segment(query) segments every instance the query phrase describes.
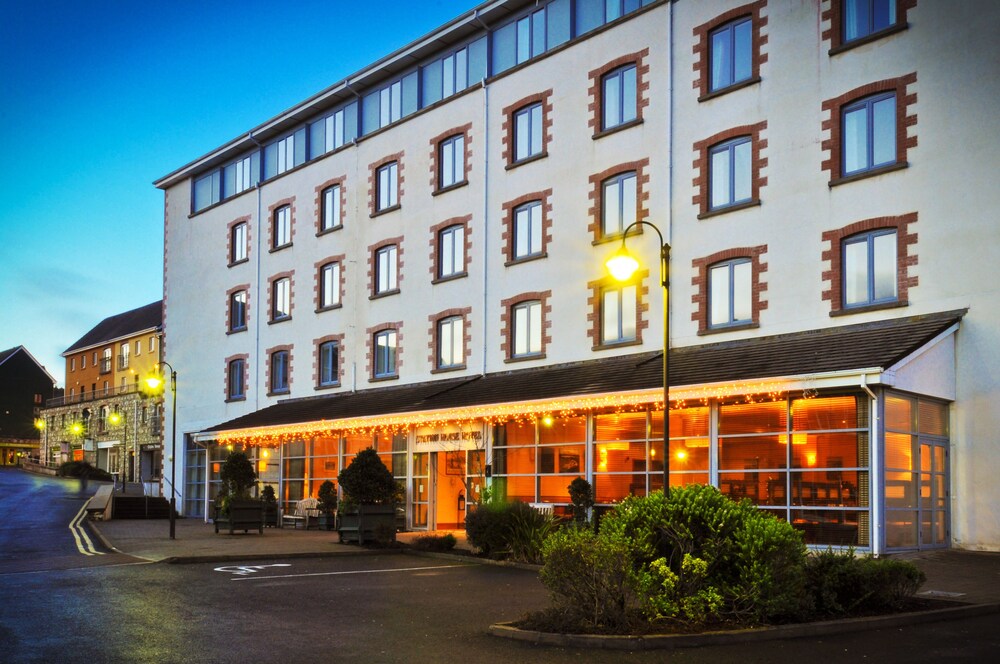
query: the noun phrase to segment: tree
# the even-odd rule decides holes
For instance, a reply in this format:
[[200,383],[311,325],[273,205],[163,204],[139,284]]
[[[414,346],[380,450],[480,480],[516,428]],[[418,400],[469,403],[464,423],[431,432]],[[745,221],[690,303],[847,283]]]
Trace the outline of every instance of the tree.
[[358,504],[393,504],[397,493],[396,484],[392,474],[378,455],[374,448],[370,447],[358,452],[352,462],[339,474],[338,479],[340,486],[351,501]]
[[257,476],[252,463],[244,452],[232,452],[221,466],[220,476],[222,483],[222,492],[233,498],[249,498],[250,490],[256,483]]

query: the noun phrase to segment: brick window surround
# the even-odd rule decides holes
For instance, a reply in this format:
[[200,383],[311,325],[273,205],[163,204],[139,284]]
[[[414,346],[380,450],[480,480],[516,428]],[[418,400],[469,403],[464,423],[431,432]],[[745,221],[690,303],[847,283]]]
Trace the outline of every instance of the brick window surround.
[[[650,270],[638,270],[628,282],[622,283],[610,276],[606,276],[600,279],[588,283],[591,294],[588,300],[588,309],[587,320],[588,324],[587,335],[591,340],[593,350],[603,350],[632,345],[638,345],[642,343],[642,332],[649,327],[648,313],[650,306],[648,301],[649,291],[648,279]],[[603,292],[609,288],[621,288],[630,285],[636,285],[636,336],[634,340],[606,343],[602,339],[602,307]]]
[[896,0],[896,20],[894,24],[884,29],[846,43],[843,40],[843,6],[844,0],[822,0],[822,7],[821,20],[823,25],[821,39],[829,45],[829,55],[833,55],[907,29],[907,13],[916,6],[918,0]]
[[[403,276],[404,257],[403,244],[403,236],[385,239],[368,247],[367,269],[368,287],[371,299],[382,297],[400,292]],[[382,293],[377,293],[376,254],[378,250],[395,244],[397,252],[396,288]]]
[[[636,172],[636,199],[637,205],[636,220],[647,220],[650,214],[648,207],[650,194],[648,188],[650,177],[647,171],[649,162],[647,158],[613,166],[603,171],[589,176],[590,190],[588,197],[591,205],[588,211],[590,222],[588,228],[593,237],[592,244],[598,244],[620,240],[622,235],[618,233],[603,236],[603,186],[605,181],[612,176],[628,172]],[[642,232],[642,225],[630,231],[630,235]]]
[[[250,284],[246,283],[234,287],[226,291],[226,333],[229,334],[243,332],[248,329],[250,320],[250,301],[249,292]],[[246,293],[245,316],[247,326],[241,328],[233,329],[231,316],[232,312],[232,296],[241,291]]]
[[[430,247],[430,273],[433,284],[467,276],[471,258],[471,236],[472,229],[470,223],[472,218],[472,214],[459,217],[450,218],[430,228],[431,236],[429,241]],[[439,263],[440,254],[439,249],[439,232],[454,226],[462,226],[464,230],[464,261],[465,269],[457,273],[443,277],[440,276]]]
[[[325,311],[338,308],[342,306],[346,293],[345,282],[346,260],[346,255],[340,254],[341,255],[330,256],[314,263],[314,272],[315,276],[314,289],[314,303],[316,312]],[[321,268],[332,263],[339,263],[339,294],[338,303],[331,306],[325,307],[321,306],[322,284],[322,275]]]
[[[768,166],[768,158],[762,154],[768,146],[768,140],[760,136],[767,128],[767,120],[755,124],[734,127],[694,143],[695,160],[693,166],[697,173],[693,180],[694,194],[692,202],[699,208],[699,219],[749,207],[760,205],[760,190],[767,185],[768,178],[760,173]],[[710,188],[711,175],[710,170],[710,149],[719,144],[736,138],[749,136],[751,140],[751,197],[749,201],[723,207],[714,210],[710,208],[711,195]]]
[[[911,133],[910,128],[917,125],[917,114],[909,109],[917,100],[917,92],[908,92],[907,88],[917,83],[917,73],[913,72],[900,77],[874,82],[854,89],[839,96],[822,102],[823,117],[822,130],[826,136],[821,143],[823,158],[821,168],[829,174],[831,186],[856,180],[907,167],[908,149],[917,147],[917,137],[915,130]],[[846,176],[842,176],[842,138],[843,108],[849,104],[869,96],[894,91],[896,108],[896,163]]]
[[[317,236],[332,232],[341,229],[347,212],[346,189],[345,185],[346,181],[346,176],[341,176],[326,181],[315,187],[315,228]],[[341,225],[323,230],[323,194],[325,190],[334,186],[340,186],[340,215]]]
[[[402,353],[403,345],[403,340],[402,321],[398,321],[380,324],[366,329],[366,370],[370,382],[376,382],[397,379],[403,364],[403,357]],[[374,338],[376,334],[386,330],[395,330],[397,335],[396,356],[396,371],[394,375],[390,376],[376,378],[374,374],[375,369],[374,344]]]
[[[471,134],[472,124],[468,123],[461,126],[450,129],[430,139],[430,182],[432,195],[437,195],[467,185],[469,174],[472,168]],[[445,187],[441,187],[439,168],[440,142],[461,134],[464,138],[464,167],[465,179]]]
[[[369,165],[368,185],[369,189],[369,217],[375,217],[399,209],[403,198],[405,177],[403,160],[405,152],[401,151],[383,158]],[[377,206],[378,202],[378,169],[392,162],[397,162],[397,204],[380,210]]]
[[[283,322],[291,319],[294,312],[295,300],[294,295],[295,287],[294,270],[273,275],[268,279],[267,302],[268,323]],[[273,307],[274,283],[278,280],[284,278],[289,278],[289,316],[275,321],[273,318]]]
[[[249,382],[249,354],[245,353],[241,354],[237,354],[226,357],[224,363],[224,398],[225,402],[245,401],[247,397]],[[243,396],[231,397],[229,393],[229,374],[231,363],[236,360],[243,360],[244,371],[243,374]]]
[[[918,264],[918,255],[909,248],[915,246],[918,239],[918,233],[910,231],[910,224],[916,223],[918,219],[917,211],[902,215],[871,218],[854,223],[839,229],[823,232],[822,237],[824,243],[828,243],[822,253],[822,260],[826,268],[821,275],[824,285],[822,300],[830,302],[831,308],[830,316],[835,316],[878,309],[907,306],[909,289],[918,286],[918,278],[909,274],[909,268]],[[895,229],[897,234],[897,302],[875,304],[867,306],[844,308],[842,300],[843,292],[843,257],[842,244],[844,240],[854,235],[881,229]]]
[[[470,317],[472,307],[454,308],[429,315],[428,320],[430,324],[428,348],[429,352],[428,358],[431,368],[431,374],[458,370],[466,368],[466,361],[469,356],[469,351],[472,341]],[[459,316],[463,321],[463,329],[462,362],[458,365],[441,368],[437,367],[438,331],[438,325],[441,320]]]
[[[523,98],[503,108],[502,114],[503,118],[501,130],[503,159],[507,170],[548,156],[548,146],[552,136],[553,114],[553,105],[551,100],[553,91],[551,88],[545,91]],[[542,144],[540,153],[518,161],[514,161],[515,149],[515,122],[514,117],[516,112],[534,103],[541,103],[542,117]]]
[[[267,387],[267,392],[268,396],[275,395],[285,395],[291,392],[293,381],[293,344],[287,344],[285,345],[280,345],[269,348],[265,351],[266,362],[265,371],[265,384]],[[288,389],[275,392],[271,390],[271,373],[272,356],[279,351],[288,351]]]
[[[502,219],[503,227],[501,238],[501,244],[506,266],[546,257],[548,246],[552,239],[552,205],[551,201],[552,189],[547,189],[543,191],[525,194],[513,200],[503,203],[503,215]],[[521,258],[515,258],[515,212],[518,207],[538,200],[541,204],[542,227],[541,240],[541,253]]]
[[[501,301],[501,350],[506,363],[542,359],[546,357],[547,346],[552,342],[551,332],[552,324],[552,306],[548,303],[551,296],[551,290],[522,293]],[[513,357],[514,341],[513,308],[520,303],[537,300],[541,303],[542,326],[541,353],[523,357]]]
[[[252,246],[250,216],[244,216],[231,221],[227,226],[227,263],[230,267],[247,262],[249,259]],[[246,258],[232,262],[233,252],[233,248],[232,244],[234,227],[242,223],[245,224],[246,245],[245,250]]]
[[[276,202],[268,207],[268,215],[267,219],[268,237],[267,239],[269,251],[274,252],[292,246],[294,243],[296,211],[295,198],[294,196]],[[289,242],[279,247],[274,247],[274,222],[276,210],[286,205],[289,206],[289,215],[290,223]]]
[[[768,263],[761,261],[761,255],[767,253],[767,244],[754,247],[743,247],[724,250],[702,258],[694,259],[691,264],[696,273],[691,282],[695,292],[690,300],[696,306],[690,319],[698,324],[698,335],[710,334],[759,327],[759,313],[768,308],[768,301],[761,296],[768,288],[768,284],[760,279],[768,269]],[[740,258],[749,258],[751,262],[751,321],[745,324],[714,328],[709,328],[709,269],[714,265],[721,262]]]
[[[314,390],[323,390],[335,388],[342,385],[344,373],[343,346],[345,335],[341,333],[329,335],[319,338],[313,340],[313,359],[312,363],[314,383]],[[338,348],[338,364],[337,369],[336,384],[324,385],[320,385],[320,345],[331,341],[336,343]]]
[[[762,10],[767,7],[767,0],[757,1],[731,9],[707,22],[692,29],[695,42],[693,49],[694,59],[693,68],[695,76],[692,87],[699,92],[699,101],[704,101],[753,84],[760,83],[760,66],[768,61],[768,54],[763,50],[768,42],[768,34],[763,30],[768,24],[768,16],[761,16]],[[751,75],[748,79],[714,91],[710,91],[711,57],[711,33],[726,24],[747,16],[751,16]]]
[[[588,91],[589,99],[588,109],[591,113],[588,124],[595,139],[614,132],[634,126],[643,122],[643,111],[649,104],[649,91],[650,87],[649,76],[650,66],[645,60],[649,54],[649,48],[641,51],[621,56],[596,69],[590,71],[588,75],[591,83]],[[619,68],[631,64],[636,66],[636,119],[606,129],[602,128],[602,122],[604,109],[603,100],[603,80],[605,75]]]

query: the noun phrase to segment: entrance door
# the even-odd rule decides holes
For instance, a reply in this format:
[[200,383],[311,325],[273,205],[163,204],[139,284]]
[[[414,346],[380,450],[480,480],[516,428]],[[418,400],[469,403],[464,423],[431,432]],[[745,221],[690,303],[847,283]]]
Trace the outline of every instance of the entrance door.
[[929,439],[921,438],[919,458],[920,465],[919,480],[919,509],[920,513],[919,534],[921,547],[947,546],[949,536],[947,466],[948,452],[947,443]]
[[435,529],[444,530],[455,530],[464,529],[466,493],[465,481],[466,467],[466,451],[462,450],[444,451],[435,453],[436,458],[435,509]]
[[430,498],[432,494],[430,483],[432,478],[431,473],[431,453],[413,453],[412,482],[411,488],[412,502],[412,529],[425,529],[429,527],[428,519],[430,512]]

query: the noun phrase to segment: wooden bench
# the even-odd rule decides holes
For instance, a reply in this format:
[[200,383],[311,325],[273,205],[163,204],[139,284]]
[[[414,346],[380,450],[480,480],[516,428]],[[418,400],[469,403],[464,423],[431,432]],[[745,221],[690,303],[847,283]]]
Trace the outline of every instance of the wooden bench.
[[228,515],[221,515],[218,507],[214,519],[215,533],[219,533],[221,528],[233,535],[236,530],[241,530],[245,533],[256,528],[261,535],[264,531],[264,510],[263,503],[259,501],[248,501],[244,502],[234,501],[230,503]]
[[307,530],[311,527],[319,528],[319,520],[320,512],[318,499],[314,498],[307,498],[297,502],[295,509],[292,514],[282,513],[281,520],[281,527],[283,528],[290,524],[294,528],[298,528],[300,523]]

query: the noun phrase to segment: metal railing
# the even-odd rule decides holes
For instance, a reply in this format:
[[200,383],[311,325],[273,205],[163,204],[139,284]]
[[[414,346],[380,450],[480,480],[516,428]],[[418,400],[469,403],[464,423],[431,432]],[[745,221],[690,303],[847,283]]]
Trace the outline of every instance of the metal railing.
[[46,407],[48,408],[72,404],[88,402],[115,396],[132,393],[139,390],[139,385],[135,384],[127,384],[127,385],[96,390],[73,395],[67,395],[46,400]]

